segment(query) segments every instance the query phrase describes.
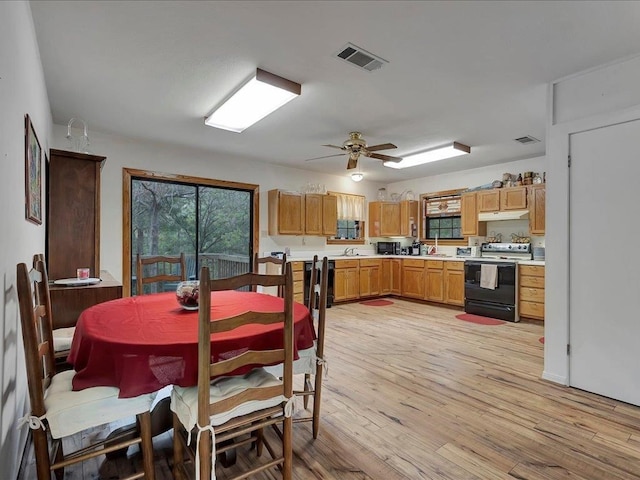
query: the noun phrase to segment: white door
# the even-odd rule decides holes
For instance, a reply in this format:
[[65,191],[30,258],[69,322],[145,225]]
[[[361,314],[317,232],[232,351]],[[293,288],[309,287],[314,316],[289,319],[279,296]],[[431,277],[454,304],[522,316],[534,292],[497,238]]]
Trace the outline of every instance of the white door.
[[570,135],[570,216],[569,335],[571,352],[569,358],[570,385],[582,389],[640,406],[640,254],[634,251],[640,243],[640,144],[640,119],[574,134]]

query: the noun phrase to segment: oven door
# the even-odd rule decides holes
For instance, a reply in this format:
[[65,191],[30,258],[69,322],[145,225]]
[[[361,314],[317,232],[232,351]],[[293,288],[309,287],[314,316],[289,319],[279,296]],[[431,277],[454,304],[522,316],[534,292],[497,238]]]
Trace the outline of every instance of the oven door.
[[[515,306],[516,302],[516,292],[517,264],[514,262],[492,261],[465,260],[465,299],[471,301],[489,302],[493,304]],[[480,287],[481,264],[496,264],[498,273],[497,286],[494,290]]]

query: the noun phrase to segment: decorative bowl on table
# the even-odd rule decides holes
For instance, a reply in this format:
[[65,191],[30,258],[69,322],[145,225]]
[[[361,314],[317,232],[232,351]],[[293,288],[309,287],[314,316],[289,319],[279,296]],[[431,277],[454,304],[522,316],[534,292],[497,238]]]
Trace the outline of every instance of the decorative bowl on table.
[[176,297],[179,304],[183,309],[190,310],[197,310],[199,305],[199,281],[195,280],[193,281],[185,281],[178,284],[176,291]]

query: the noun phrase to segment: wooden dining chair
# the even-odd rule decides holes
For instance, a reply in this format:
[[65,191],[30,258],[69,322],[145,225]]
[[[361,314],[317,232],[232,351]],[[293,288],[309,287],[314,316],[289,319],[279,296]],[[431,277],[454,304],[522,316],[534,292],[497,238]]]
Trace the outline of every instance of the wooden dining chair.
[[[255,443],[257,456],[261,456],[264,445],[272,458],[233,478],[244,478],[279,465],[284,479],[290,480],[292,473],[291,415],[293,406],[292,367],[294,350],[293,335],[293,286],[291,265],[288,265],[284,275],[264,275],[251,273],[220,280],[210,280],[209,268],[202,267],[200,277],[198,364],[198,387],[174,387],[171,396],[174,431],[174,478],[188,478],[185,461],[185,452],[195,462],[196,478],[203,480],[213,478],[216,456],[229,450]],[[210,321],[212,290],[234,290],[253,285],[284,286],[285,295],[282,310],[265,313],[248,311],[239,315],[215,321]],[[219,360],[211,364],[211,335],[229,332],[253,324],[282,324],[283,332],[282,348],[263,351],[250,350],[240,353],[231,351],[229,357],[219,352],[213,352]],[[281,454],[270,445],[263,436],[264,427],[282,423]],[[285,366],[282,380],[270,375],[261,366],[280,362]],[[234,371],[243,368],[253,368],[244,375],[235,375]]]
[[[58,368],[72,368],[65,362],[68,356],[75,331],[75,327],[66,327],[53,329],[53,319],[51,315],[51,311],[48,311],[48,321],[52,326],[53,342],[53,347],[54,357]],[[49,299],[49,290],[48,285],[35,288],[36,300],[40,305],[45,303],[50,304]],[[35,269],[38,261],[41,261],[46,272],[46,262],[43,253],[33,255],[32,267]]]
[[[293,419],[293,423],[306,422],[312,422],[313,439],[317,438],[319,431],[323,374],[327,367],[324,352],[327,296],[328,292],[328,260],[325,256],[321,261],[316,254],[313,259],[310,281],[310,293],[308,307],[313,319],[316,336],[313,347],[298,352],[299,359],[294,361],[293,370],[294,375],[304,375],[303,390],[294,390],[295,395],[303,398],[303,404],[305,411],[308,407],[309,398],[312,398],[312,416],[298,416]],[[278,377],[282,375],[282,365],[266,367],[268,372]]]
[[[35,267],[29,270],[25,263],[17,264],[17,288],[30,402],[30,411],[20,421],[20,425],[27,424],[32,430],[38,480],[50,480],[52,470],[58,479],[63,479],[65,466],[77,463],[136,444],[140,444],[143,457],[143,471],[129,475],[127,479],[143,478],[155,480],[150,419],[150,409],[154,396],[150,394],[124,399],[118,398],[119,390],[114,387],[95,387],[73,392],[72,386],[73,370],[56,373],[51,322],[51,311],[47,272],[41,259],[35,261]],[[137,436],[128,431],[122,433],[122,437],[114,436],[105,441],[100,441],[65,455],[62,446],[62,439],[87,429],[136,416],[140,432]]]
[[[255,273],[274,274],[285,274],[286,257],[286,253],[280,258],[274,256],[260,257],[255,252],[253,262],[253,267],[252,271]],[[284,298],[284,287],[278,287],[277,292],[278,297]],[[253,285],[252,291],[257,291],[257,286]],[[261,272],[260,265],[264,265],[264,272]]]
[[[186,258],[184,252],[177,256],[166,256],[162,255],[152,256],[142,256],[137,253],[136,262],[136,291],[137,295],[142,295],[150,292],[145,292],[145,286],[151,284],[157,284],[161,282],[173,282],[177,285],[179,282],[187,280]],[[158,286],[156,286],[154,291],[158,291]]]

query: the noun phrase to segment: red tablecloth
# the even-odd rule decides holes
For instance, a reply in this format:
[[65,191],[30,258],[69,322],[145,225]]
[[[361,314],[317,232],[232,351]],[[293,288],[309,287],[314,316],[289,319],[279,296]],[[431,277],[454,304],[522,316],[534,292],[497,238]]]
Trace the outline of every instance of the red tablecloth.
[[[95,386],[114,386],[120,388],[120,397],[131,397],[156,391],[167,385],[193,386],[197,384],[198,328],[198,311],[184,311],[177,303],[174,292],[122,298],[89,307],[80,315],[68,359],[76,371],[73,381],[74,391]],[[282,328],[277,325],[266,326],[252,325],[223,334],[212,335],[212,353],[215,361],[235,356],[248,349],[256,350],[282,348]],[[212,293],[211,307],[212,321],[252,310],[264,312],[282,310],[283,299],[273,296],[254,292],[222,291]],[[308,309],[302,304],[294,303],[294,341],[297,351],[312,347],[315,334]]]

